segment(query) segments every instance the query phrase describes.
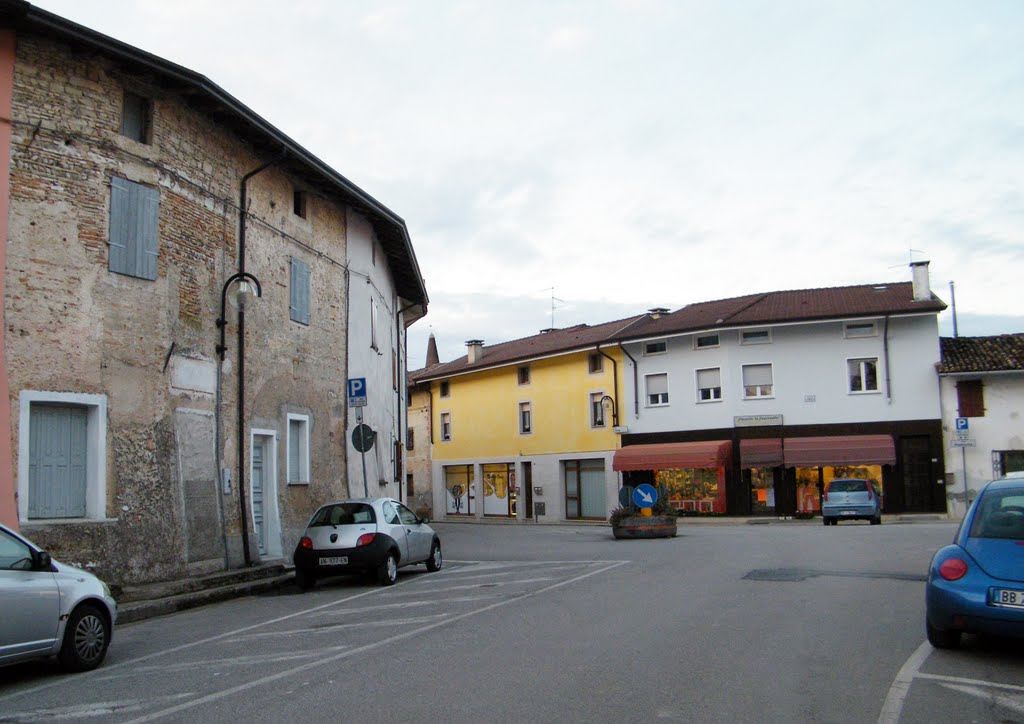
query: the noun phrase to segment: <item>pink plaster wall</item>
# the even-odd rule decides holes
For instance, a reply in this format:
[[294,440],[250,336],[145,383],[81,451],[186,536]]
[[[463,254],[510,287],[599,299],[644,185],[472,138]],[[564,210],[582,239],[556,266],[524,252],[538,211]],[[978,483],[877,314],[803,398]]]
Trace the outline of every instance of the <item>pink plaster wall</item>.
[[[0,300],[4,299],[4,272],[6,265],[6,245],[8,229],[11,129],[12,97],[15,60],[15,33],[11,30],[0,30],[0,241],[0,296]],[[14,529],[18,528],[15,479],[12,464],[11,443],[12,437],[9,386],[6,358],[5,324],[0,323],[0,522]]]

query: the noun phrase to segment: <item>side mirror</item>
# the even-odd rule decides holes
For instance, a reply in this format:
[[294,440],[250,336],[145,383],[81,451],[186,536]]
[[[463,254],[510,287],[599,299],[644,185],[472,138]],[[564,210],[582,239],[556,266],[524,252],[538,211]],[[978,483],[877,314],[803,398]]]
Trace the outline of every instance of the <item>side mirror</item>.
[[35,570],[48,571],[52,569],[52,559],[50,554],[45,551],[40,551],[35,554]]
[[431,521],[428,517],[418,518],[418,523],[421,524],[427,524]]

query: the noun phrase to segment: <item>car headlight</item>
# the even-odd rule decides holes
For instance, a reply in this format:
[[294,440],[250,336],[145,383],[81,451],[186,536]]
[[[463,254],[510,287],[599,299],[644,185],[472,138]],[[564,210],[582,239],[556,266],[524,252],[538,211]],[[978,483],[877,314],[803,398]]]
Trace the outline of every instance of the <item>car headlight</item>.
[[111,590],[108,585],[105,581],[100,580],[101,585],[105,596],[112,597]]

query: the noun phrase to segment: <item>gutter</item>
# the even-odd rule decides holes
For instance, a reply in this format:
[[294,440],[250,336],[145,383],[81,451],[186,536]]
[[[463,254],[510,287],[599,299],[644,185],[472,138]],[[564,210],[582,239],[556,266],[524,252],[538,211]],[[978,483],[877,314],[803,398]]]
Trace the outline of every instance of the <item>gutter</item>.
[[886,391],[886,399],[888,404],[891,404],[892,400],[889,352],[889,325],[890,315],[886,314],[884,320],[883,343],[885,385]]
[[638,370],[635,358],[626,350],[621,341],[616,343],[620,350],[629,358],[633,365],[634,399],[634,415],[637,420],[639,416],[638,379]]

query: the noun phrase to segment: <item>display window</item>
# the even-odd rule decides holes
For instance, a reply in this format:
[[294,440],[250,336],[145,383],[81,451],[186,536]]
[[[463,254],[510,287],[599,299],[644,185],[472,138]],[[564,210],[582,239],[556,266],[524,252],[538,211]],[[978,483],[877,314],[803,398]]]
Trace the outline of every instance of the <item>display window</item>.
[[775,512],[776,504],[776,493],[774,485],[773,468],[750,468],[751,504],[751,514],[767,514]]
[[669,506],[679,511],[703,513],[726,513],[726,493],[725,468],[694,468],[685,469],[659,470],[655,472],[655,483],[666,492]]

